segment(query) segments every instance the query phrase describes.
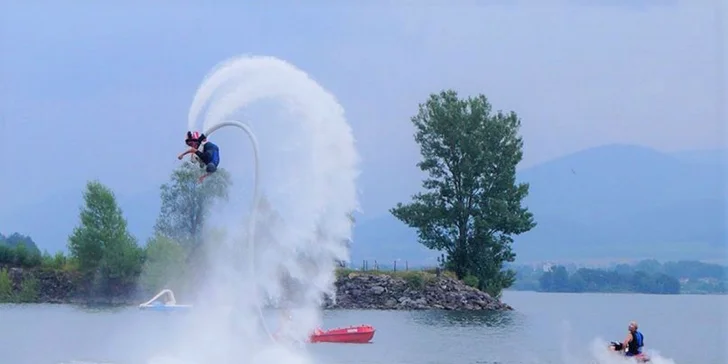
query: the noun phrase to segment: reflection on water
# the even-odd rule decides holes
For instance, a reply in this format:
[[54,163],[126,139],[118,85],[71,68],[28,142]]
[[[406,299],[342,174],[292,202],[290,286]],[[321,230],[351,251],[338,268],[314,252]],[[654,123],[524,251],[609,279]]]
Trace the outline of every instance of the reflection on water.
[[80,311],[86,313],[99,313],[103,314],[114,313],[118,313],[132,309],[129,305],[100,304],[80,304],[76,305],[70,306],[75,310]]
[[415,323],[431,326],[444,327],[442,326],[457,327],[464,327],[483,326],[495,328],[506,328],[520,326],[524,318],[523,315],[513,311],[507,312],[467,311],[445,311],[434,310],[430,311],[418,311],[412,312],[412,318]]

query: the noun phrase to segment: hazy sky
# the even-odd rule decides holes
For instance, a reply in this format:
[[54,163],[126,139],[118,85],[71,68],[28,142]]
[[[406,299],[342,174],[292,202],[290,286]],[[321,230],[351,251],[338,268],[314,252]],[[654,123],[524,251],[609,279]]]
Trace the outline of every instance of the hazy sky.
[[[451,1],[461,5],[437,6],[435,1],[317,1],[295,2],[273,1],[230,1],[193,5],[191,1],[44,2],[0,0],[0,124],[6,156],[0,183],[0,215],[67,191],[79,191],[88,179],[98,178],[124,196],[158,188],[177,164],[189,105],[199,83],[210,68],[225,58],[242,53],[271,55],[290,61],[308,73],[339,98],[353,127],[363,161],[363,209],[379,213],[418,188],[414,164],[419,156],[409,118],[429,93],[453,87],[463,95],[485,93],[497,109],[515,110],[522,116],[526,166],[589,147],[609,143],[635,143],[666,150],[715,148],[724,144],[726,131],[719,110],[727,103],[721,86],[728,81],[721,71],[719,31],[716,0],[668,1]],[[396,171],[399,178],[387,183],[387,192],[377,188]]]

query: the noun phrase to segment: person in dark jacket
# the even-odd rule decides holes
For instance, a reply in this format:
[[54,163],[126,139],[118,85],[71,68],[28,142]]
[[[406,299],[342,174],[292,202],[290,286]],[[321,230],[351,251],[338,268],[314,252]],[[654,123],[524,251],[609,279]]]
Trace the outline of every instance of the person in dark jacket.
[[[197,158],[202,168],[205,168],[206,173],[199,178],[199,182],[202,183],[204,179],[216,171],[220,162],[219,149],[217,145],[208,141],[205,135],[198,132],[192,132],[188,131],[186,137],[185,142],[189,149],[178,156],[180,160],[187,154],[194,154]],[[202,145],[202,151],[199,150]]]

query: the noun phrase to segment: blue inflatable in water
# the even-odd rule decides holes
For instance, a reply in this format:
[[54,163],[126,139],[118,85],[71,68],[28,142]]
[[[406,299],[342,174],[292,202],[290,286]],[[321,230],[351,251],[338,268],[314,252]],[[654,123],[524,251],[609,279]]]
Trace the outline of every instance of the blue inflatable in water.
[[[148,302],[140,304],[139,307],[141,310],[162,311],[186,311],[191,309],[193,307],[190,305],[178,305],[172,291],[168,289],[165,289],[160,292],[150,300]],[[164,300],[162,302],[161,298],[164,296]]]

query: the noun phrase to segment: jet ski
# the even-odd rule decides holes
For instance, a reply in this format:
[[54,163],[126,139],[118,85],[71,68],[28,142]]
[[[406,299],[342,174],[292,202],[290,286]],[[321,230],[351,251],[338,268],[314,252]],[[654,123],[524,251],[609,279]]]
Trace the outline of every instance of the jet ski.
[[[612,340],[608,346],[609,350],[626,357],[626,349],[623,344]],[[641,353],[634,356],[629,357],[632,358],[639,363],[649,363],[650,359],[648,355],[644,353]]]

